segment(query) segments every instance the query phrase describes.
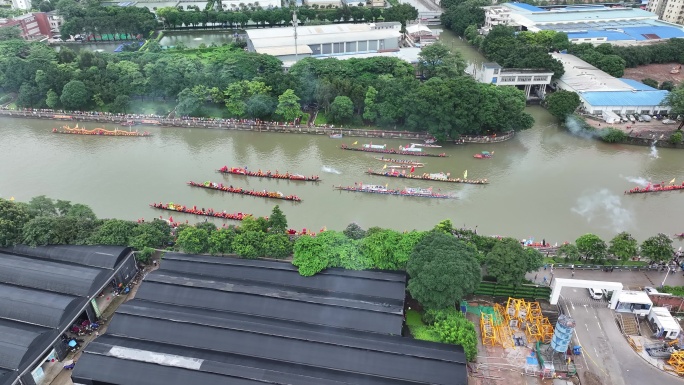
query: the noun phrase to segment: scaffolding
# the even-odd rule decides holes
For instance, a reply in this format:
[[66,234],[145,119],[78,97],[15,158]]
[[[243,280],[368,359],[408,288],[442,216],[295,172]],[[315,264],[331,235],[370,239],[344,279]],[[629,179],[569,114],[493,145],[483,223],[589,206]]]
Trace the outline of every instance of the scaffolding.
[[514,331],[518,329],[525,334],[528,342],[533,342],[537,341],[548,344],[551,340],[553,335],[554,329],[548,318],[543,315],[541,307],[538,302],[528,302],[523,299],[509,297],[505,305],[495,304],[493,308],[484,308],[480,307],[480,325],[483,345],[495,346],[496,345],[506,348],[511,348],[515,346],[514,337]]
[[498,344],[499,340],[498,341],[496,330],[494,324],[494,318],[492,314],[482,312],[480,318],[480,324],[481,332],[482,344],[486,346],[493,346]]
[[673,367],[673,371],[679,375],[682,376],[684,375],[684,351],[676,351],[671,354],[669,361],[668,359],[668,364]]

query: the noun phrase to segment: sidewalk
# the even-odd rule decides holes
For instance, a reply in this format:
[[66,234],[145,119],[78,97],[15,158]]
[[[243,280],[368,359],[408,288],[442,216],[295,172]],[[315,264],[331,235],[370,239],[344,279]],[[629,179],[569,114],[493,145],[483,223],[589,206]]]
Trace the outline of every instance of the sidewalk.
[[[574,278],[572,275],[573,270],[567,269],[553,269],[553,278],[572,278],[588,280],[619,282],[623,284],[626,288],[640,290],[644,287],[649,286],[659,288],[665,277],[667,272],[649,271],[621,271],[605,272],[601,270],[574,270]],[[547,277],[547,283],[552,279],[550,266],[546,271],[542,268],[536,272],[528,273],[525,278],[533,281],[536,274],[537,278],[535,283],[540,284],[543,282],[543,278]],[[684,286],[684,275],[682,271],[668,274],[665,285],[672,286]]]

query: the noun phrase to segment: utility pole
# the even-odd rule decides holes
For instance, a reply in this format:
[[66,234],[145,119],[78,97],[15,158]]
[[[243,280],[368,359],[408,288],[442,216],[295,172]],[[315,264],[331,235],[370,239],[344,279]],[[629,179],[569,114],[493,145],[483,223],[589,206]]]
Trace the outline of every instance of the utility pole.
[[298,52],[297,37],[298,39],[297,30],[298,22],[297,18],[296,9],[293,13],[293,16],[292,23],[294,27],[294,34],[295,54],[295,62],[299,61],[298,60]]

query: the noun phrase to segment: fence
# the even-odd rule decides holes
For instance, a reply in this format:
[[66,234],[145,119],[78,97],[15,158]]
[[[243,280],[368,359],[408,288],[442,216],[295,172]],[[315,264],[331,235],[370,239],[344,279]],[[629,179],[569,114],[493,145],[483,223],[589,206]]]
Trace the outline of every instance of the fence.
[[479,285],[474,294],[477,295],[484,295],[498,297],[508,297],[528,299],[546,299],[550,298],[551,291],[550,287],[534,285],[522,285],[517,287],[508,285],[503,285],[493,282],[482,281]]

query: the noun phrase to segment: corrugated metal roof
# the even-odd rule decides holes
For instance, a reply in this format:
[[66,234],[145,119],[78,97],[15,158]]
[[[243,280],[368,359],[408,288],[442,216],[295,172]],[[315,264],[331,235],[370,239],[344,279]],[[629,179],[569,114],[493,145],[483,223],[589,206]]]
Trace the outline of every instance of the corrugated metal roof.
[[27,354],[31,349],[31,345],[43,335],[52,331],[47,328],[15,322],[0,319],[0,367],[9,370],[15,370],[19,368],[24,361]]
[[115,268],[118,264],[132,249],[128,247],[116,246],[81,246],[61,245],[32,247],[24,245],[17,245],[12,248],[2,249],[10,253],[23,255],[88,266],[110,269]]
[[640,9],[616,9],[606,8],[604,9],[594,9],[579,11],[575,10],[571,11],[563,11],[528,14],[520,15],[535,23],[574,22],[600,21],[605,20],[634,19],[658,19],[656,14]]
[[535,6],[524,3],[517,3],[513,2],[515,3],[506,3],[505,5],[521,9],[525,11],[536,12],[543,12],[546,10]]
[[661,104],[669,92],[662,90],[658,90],[656,91],[636,91],[632,92],[626,91],[604,91],[586,92],[580,93],[580,97],[593,106],[657,106]]
[[4,284],[0,284],[0,318],[19,321],[52,328],[58,328],[62,319],[64,314],[73,307],[74,303],[79,301],[79,297],[59,294],[43,291],[28,289]]
[[618,79],[622,81],[631,87],[632,87],[637,90],[644,91],[657,91],[657,89],[647,85],[643,83],[636,80],[624,78],[620,78]]

